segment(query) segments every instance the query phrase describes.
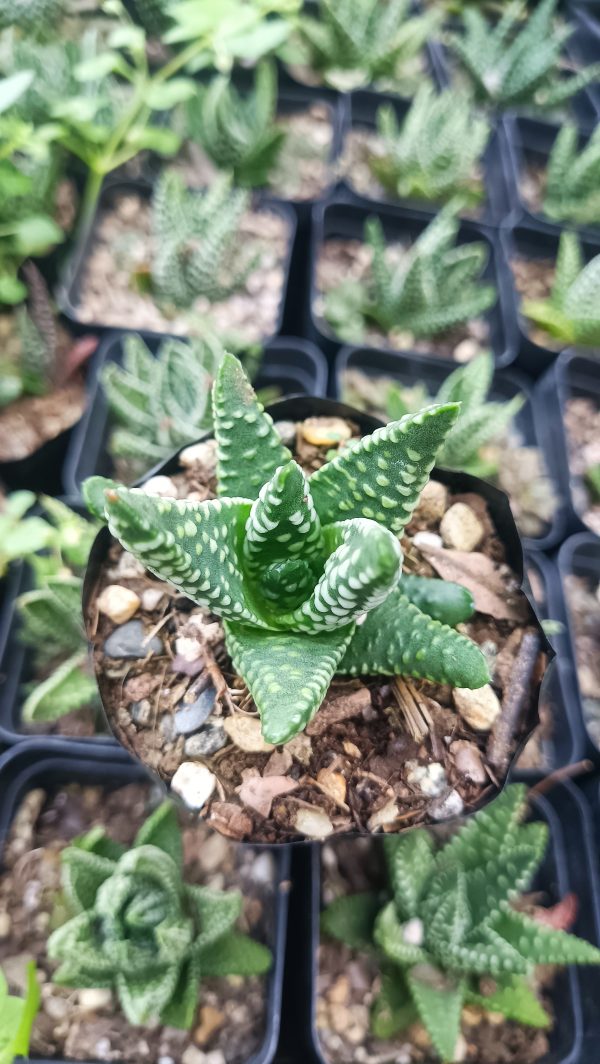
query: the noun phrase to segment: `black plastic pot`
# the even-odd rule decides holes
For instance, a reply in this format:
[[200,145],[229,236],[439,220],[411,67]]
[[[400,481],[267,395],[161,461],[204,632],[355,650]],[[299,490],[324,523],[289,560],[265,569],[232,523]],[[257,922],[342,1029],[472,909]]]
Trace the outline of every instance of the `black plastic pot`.
[[566,622],[566,644],[568,656],[561,663],[561,681],[565,698],[571,705],[569,712],[573,715],[578,712],[588,735],[587,755],[600,763],[600,730],[596,729],[597,739],[593,738],[586,721],[582,694],[579,683],[577,665],[577,640],[564,582],[566,577],[573,575],[587,579],[591,582],[600,583],[600,540],[591,533],[581,533],[567,539],[558,552],[557,561],[564,600],[564,614]]
[[[542,346],[530,338],[527,322],[520,313],[521,298],[512,280],[511,261],[518,256],[527,259],[547,259],[556,262],[559,240],[559,231],[554,227],[545,227],[540,224],[536,226],[521,224],[501,229],[500,235],[506,266],[506,274],[512,283],[510,288],[511,314],[519,336],[519,349],[518,366],[535,378],[547,370],[557,357],[560,350],[559,345],[554,349]],[[588,239],[582,239],[581,243],[584,259],[588,261],[600,253],[600,243],[594,244]]]
[[[314,209],[311,256],[310,306],[308,310],[307,329],[310,336],[331,360],[335,357],[344,344],[315,313],[315,301],[318,296],[316,281],[316,271],[321,244],[330,239],[364,240],[364,222],[375,213],[381,222],[386,240],[390,242],[413,240],[425,229],[434,216],[431,212],[405,207],[391,207],[366,210],[355,203],[346,195],[337,197]],[[457,239],[458,244],[482,240],[489,248],[489,259],[481,278],[496,285],[498,296],[496,303],[485,315],[490,327],[490,346],[494,352],[497,368],[504,367],[513,362],[517,353],[514,319],[510,312],[510,282],[500,251],[497,235],[493,230],[470,221],[462,221]]]
[[[95,235],[100,218],[122,195],[133,194],[149,200],[152,192],[152,185],[144,181],[113,181],[103,186],[94,216],[89,223],[80,226],[71,256],[64,265],[55,293],[55,297],[60,310],[77,329],[103,334],[117,328],[103,321],[87,322],[81,318],[79,306],[83,277],[89,255],[95,241]],[[281,204],[257,201],[257,206],[270,210],[282,216],[288,227],[288,248],[283,266],[284,276],[278,318],[273,336],[281,331],[288,295],[290,263],[292,256],[296,233],[296,217],[292,209]],[[128,330],[128,324],[125,320],[120,328]],[[264,337],[265,344],[270,337]]]
[[[437,468],[434,477],[455,493],[475,492],[485,499],[490,517],[505,548],[506,562],[514,572],[522,587],[524,570],[522,547],[506,495],[491,485],[467,474]],[[268,410],[274,420],[303,420],[311,416],[335,416],[351,419],[365,435],[382,426],[378,419],[332,400],[300,396],[282,400],[271,405]],[[114,539],[105,526],[99,532],[92,547],[84,580],[83,599],[83,612],[86,623],[91,616],[94,595],[101,570]],[[513,766],[539,721],[537,704],[528,711],[523,737],[511,759]],[[541,639],[540,647],[547,655],[550,663],[554,657],[554,650],[546,638],[526,588],[523,589],[531,606],[531,625],[537,627]],[[152,476],[173,474],[178,468],[178,452],[152,470],[138,483],[142,483]],[[551,663],[544,676],[540,698],[550,680],[554,667]],[[102,676],[98,680],[101,699],[103,695]],[[137,758],[136,751],[131,747],[128,753]]]
[[[110,414],[100,380],[101,369],[108,362],[122,362],[124,334],[115,332],[105,336],[91,366],[88,381],[88,403],[86,412],[72,438],[63,469],[64,490],[69,494],[80,495],[82,481],[93,474],[112,475],[112,462],[107,449],[110,421]],[[327,389],[328,369],[321,352],[310,342],[294,338],[278,337],[266,344],[256,384],[258,388],[273,385],[280,388],[284,394],[305,394],[324,395]],[[144,332],[139,334],[154,353],[164,338],[156,334]]]
[[[503,130],[498,121],[492,129],[489,142],[482,159],[482,165],[485,194],[477,221],[482,224],[496,225],[502,221],[507,209],[506,193],[501,165]],[[401,124],[409,109],[412,102],[387,93],[381,94],[366,89],[351,93],[344,139],[352,128],[360,128],[375,132],[377,111],[381,105],[392,106]],[[357,192],[349,177],[343,176],[342,186],[355,203],[366,210],[403,206],[413,209],[435,211],[440,205],[420,200],[398,200],[387,194],[373,198]],[[340,150],[344,152],[344,142]]]
[[[546,822],[550,833],[548,850],[534,884],[534,889],[542,891],[550,904],[554,903],[572,890],[576,891],[583,905],[590,902],[594,886],[589,877],[591,856],[583,849],[589,839],[588,826],[581,818],[581,799],[576,797],[573,786],[558,784],[548,796],[533,795],[532,802],[534,819]],[[558,971],[552,987],[551,994],[557,1019],[556,1026],[550,1034],[550,1051],[539,1064],[581,1064],[581,1053],[584,1042],[584,1018],[579,972],[574,966]],[[304,904],[310,914],[307,938],[308,946],[305,950],[298,977],[309,987],[310,1003],[303,1020],[307,1048],[313,1062],[327,1064],[327,1058],[321,1049],[316,1019],[318,976],[318,949],[320,937],[321,883],[320,849],[313,847],[310,875],[304,874],[310,888]],[[586,914],[582,910],[573,931],[595,939],[595,929],[589,925]],[[294,926],[299,915],[292,906],[290,924]],[[375,838],[372,845],[381,844]]]
[[[533,165],[546,169],[552,148],[560,129],[558,125],[542,120],[514,115],[510,115],[504,118],[505,146],[503,161],[509,201],[511,209],[507,224],[517,225],[523,222],[527,225],[540,226],[549,231],[559,232],[564,228],[576,228],[591,239],[600,240],[600,224],[575,226],[569,222],[561,222],[551,219],[542,212],[538,213],[529,208],[521,193],[521,186],[526,166]],[[579,150],[583,150],[590,138],[580,131],[579,136]]]
[[563,496],[567,504],[566,516],[568,532],[577,532],[587,527],[584,517],[587,504],[588,494],[581,477],[572,471],[569,459],[569,444],[565,422],[566,404],[570,398],[590,397],[600,410],[600,363],[595,359],[586,357],[575,350],[567,350],[561,354],[537,385],[534,394],[534,404],[540,416],[544,416],[552,427],[551,441],[555,468]]
[[[436,358],[365,348],[344,347],[335,362],[335,389],[338,397],[341,393],[343,375],[346,370],[355,369],[371,377],[384,376],[396,379],[400,384],[410,387],[422,381],[430,395],[435,395],[444,380],[456,368],[454,364]],[[542,452],[548,473],[553,474],[553,456],[550,444],[551,427],[532,403],[532,391],[528,381],[514,370],[504,370],[495,374],[490,400],[505,401],[520,393],[526,397],[527,401],[514,420],[525,445],[539,447]],[[540,537],[522,538],[526,550],[545,550],[557,545],[564,537],[565,519],[563,505],[559,504],[556,515]],[[555,482],[558,498],[559,489]]]
[[[39,742],[31,740],[0,756],[0,855],[17,808],[27,792],[35,788],[54,789],[66,784],[76,782],[89,786],[94,785],[111,789],[134,782],[142,782],[149,777],[139,766],[107,762],[88,755],[80,759],[73,757],[66,746],[49,751]],[[265,1016],[266,1027],[262,1047],[248,1059],[247,1064],[269,1064],[274,1058],[278,1040],[281,1012],[281,1000],[288,903],[289,853],[285,847],[274,854],[275,868],[273,907],[269,916],[269,944],[275,961],[268,980]],[[51,1063],[35,1058],[42,1064]]]
[[0,483],[8,492],[23,489],[48,495],[58,495],[62,490],[61,475],[60,473],[73,431],[73,426],[45,443],[32,454],[19,460],[0,462]]

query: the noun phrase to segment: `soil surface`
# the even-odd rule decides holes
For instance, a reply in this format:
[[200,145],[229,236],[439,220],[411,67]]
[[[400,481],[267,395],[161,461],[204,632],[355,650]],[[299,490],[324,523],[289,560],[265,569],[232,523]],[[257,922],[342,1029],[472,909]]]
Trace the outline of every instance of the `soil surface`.
[[[379,988],[379,969],[376,957],[350,949],[332,940],[322,939],[319,952],[316,1025],[323,1055],[332,1064],[439,1064],[439,1057],[432,1051],[427,1033],[422,1024],[415,1023],[389,1040],[378,1040],[370,1033],[369,1008]],[[469,1064],[533,1064],[548,1053],[549,1043],[546,1032],[508,1021],[499,1014],[486,1015],[480,1008],[464,1006],[462,1016],[461,1059]],[[350,845],[344,842],[326,845],[323,850],[322,871],[322,903],[327,904],[340,895],[381,888],[386,883],[381,848],[374,840],[357,840]],[[544,993],[544,1007],[552,1013],[552,1001]],[[357,846],[361,847],[361,858],[357,860]]]
[[523,169],[520,176],[519,187],[519,193],[529,210],[536,214],[544,215],[544,203],[546,183],[546,165],[536,163],[525,157]]
[[[552,481],[548,474],[543,453],[539,447],[528,445],[514,422],[503,434],[487,444],[480,452],[487,461],[498,464],[497,475],[484,478],[507,493],[516,522],[522,535],[535,538],[545,535],[556,510],[558,503]],[[398,389],[399,381],[391,377],[367,375],[356,369],[345,370],[342,385],[342,400],[387,421],[386,398],[392,389]],[[434,400],[430,397],[424,384],[418,382],[413,386],[400,389],[408,409],[416,409]]]
[[597,401],[590,397],[572,397],[566,400],[564,418],[567,436],[569,465],[572,473],[577,479],[571,482],[571,489],[575,506],[585,524],[596,534],[600,536],[600,500],[594,498],[585,481],[586,472],[600,463],[600,408]]
[[[212,775],[202,779],[209,792],[199,807],[211,824],[233,838],[277,843],[295,837],[320,838],[349,831],[396,830],[424,822],[443,820],[491,799],[521,736],[528,731],[546,658],[540,654],[531,611],[514,574],[504,563],[504,551],[482,499],[477,495],[452,496],[439,482],[427,488],[403,539],[405,570],[457,580],[472,589],[478,612],[459,629],[479,643],[488,657],[495,690],[484,689],[496,708],[476,729],[457,709],[457,694],[449,686],[389,677],[336,680],[306,731],[281,748],[263,743],[257,711],[245,685],[232,669],[219,620],[167,585],[158,583],[118,543],[113,545],[89,599],[86,617],[101,693],[113,730],[122,743],[168,783],[183,763],[208,766]],[[215,450],[212,441],[195,447],[196,459],[172,479],[171,494],[198,500],[212,497],[215,489]],[[308,472],[322,465],[333,443],[318,447],[305,439],[323,419],[311,419],[311,425],[284,423],[279,428],[289,446],[295,441],[296,458]],[[110,583],[135,591],[141,604],[130,622],[118,626],[96,607],[99,592]],[[458,530],[454,539],[439,534],[443,516],[456,503],[464,504],[452,513],[474,521],[478,540],[468,543]]]
[[[161,796],[150,785],[133,784],[108,792],[101,788],[72,784],[49,794],[39,788],[28,792],[18,810],[5,848],[0,886],[0,962],[14,992],[22,991],[26,961],[34,958],[42,986],[42,1006],[33,1028],[32,1055],[77,1060],[178,1063],[188,1059],[196,1064],[241,1064],[261,1046],[266,1023],[266,984],[262,978],[241,979],[234,977],[207,980],[202,983],[196,1024],[191,1032],[165,1027],[135,1027],[127,1023],[110,991],[84,991],[51,985],[54,964],[46,956],[47,934],[65,915],[60,898],[60,853],[72,839],[96,825],[104,826],[112,838],[130,845],[139,827]],[[234,847],[200,823],[194,823],[182,813],[186,881],[223,889],[240,888],[245,895],[239,928],[264,941],[272,942],[275,868],[272,855]]]
[[[516,290],[521,300],[543,300],[549,297],[554,280],[555,272],[555,259],[534,259],[521,256],[516,256],[510,261],[510,265]],[[550,336],[547,332],[531,322],[524,316],[520,315],[521,326],[533,342],[541,346],[554,351],[560,351],[565,347],[564,342]]]
[[[397,330],[387,334],[375,324],[367,324],[362,335],[338,337],[324,316],[325,304],[324,296],[336,289],[342,280],[363,281],[370,272],[372,253],[367,244],[360,240],[328,239],[319,248],[316,271],[316,296],[313,308],[319,327],[324,332],[348,343],[365,343],[375,347],[382,346],[399,350],[409,350],[466,363],[490,346],[490,327],[485,318],[479,318],[441,334],[428,338],[417,338],[410,331]],[[408,252],[410,245],[406,243],[388,243],[388,261],[400,261]]]
[[258,255],[258,262],[243,286],[223,300],[212,303],[200,296],[189,310],[180,310],[168,319],[158,307],[151,294],[140,291],[134,284],[135,274],[149,271],[153,253],[150,202],[136,194],[124,194],[100,216],[90,251],[83,268],[81,290],[77,310],[80,319],[85,322],[102,321],[105,325],[131,329],[143,329],[186,335],[191,331],[194,317],[208,322],[220,336],[246,343],[264,341],[276,331],[285,279],[286,257],[290,235],[287,221],[277,213],[267,210],[245,212],[240,222],[237,239],[247,261]]
[[576,659],[577,675],[584,716],[590,736],[600,749],[600,583],[592,578],[571,574],[564,577],[564,587],[573,633],[573,640]]

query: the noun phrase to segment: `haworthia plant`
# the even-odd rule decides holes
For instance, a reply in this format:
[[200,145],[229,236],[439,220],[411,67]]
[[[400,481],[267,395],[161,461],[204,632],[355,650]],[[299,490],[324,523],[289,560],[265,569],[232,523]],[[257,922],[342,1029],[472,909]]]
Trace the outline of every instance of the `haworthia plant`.
[[61,17],[65,12],[65,0],[0,0],[0,31],[13,25],[26,33],[39,36],[55,29]]
[[239,92],[226,75],[217,75],[207,87],[201,88],[186,104],[186,131],[191,140],[199,144],[219,169],[232,171],[236,185],[253,188],[267,184],[285,139],[285,132],[276,124],[277,92],[277,71],[272,63],[265,61],[256,70],[253,90]]
[[450,34],[449,40],[450,47],[471,82],[476,100],[501,108],[524,106],[549,110],[562,106],[584,87],[600,77],[600,63],[596,63],[571,76],[562,76],[560,61],[563,45],[573,31],[573,26],[554,27],[557,0],[542,0],[522,22],[525,5],[521,0],[508,5],[502,17],[495,23],[473,7],[463,13],[464,32]]
[[378,1038],[388,1039],[418,1020],[425,1026],[437,1055],[447,1063],[455,1060],[463,1006],[467,1003],[531,1027],[549,1027],[552,1021],[535,992],[534,976],[537,965],[600,964],[600,951],[590,943],[535,919],[524,907],[522,898],[541,863],[548,841],[548,827],[542,822],[522,823],[528,806],[525,786],[512,784],[493,804],[478,813],[446,843],[437,848],[432,835],[422,828],[385,841],[390,899],[382,907],[381,896],[368,893],[341,897],[329,905],[322,917],[322,931],[353,948],[374,949],[381,962],[382,985],[371,1011],[372,1030]]
[[227,645],[236,669],[245,680],[260,712],[264,737],[270,743],[284,743],[304,728],[318,708],[335,673],[402,673],[467,687],[480,687],[489,680],[485,659],[476,645],[411,604],[402,592],[400,535],[411,516],[443,440],[458,417],[457,403],[433,406],[379,430],[349,447],[308,478],[281,442],[271,420],[257,400],[238,360],[225,354],[213,390],[214,425],[218,451],[218,499],[201,503],[158,499],[95,477],[83,485],[88,505],[106,519],[113,535],[153,573],[224,619]]
[[204,339],[192,338],[188,343],[172,338],[162,340],[155,356],[140,337],[132,334],[124,339],[122,365],[115,362],[106,363],[101,374],[102,386],[115,427],[110,436],[109,449],[113,457],[124,460],[131,480],[171,454],[178,447],[196,440],[201,433],[212,426],[211,388],[219,364],[223,356],[223,349],[216,339],[208,337]]
[[41,996],[34,963],[28,962],[26,972],[26,985],[24,997],[9,994],[7,980],[0,968],[0,1064],[11,1064],[16,1058],[28,1058],[32,1026],[39,1009]]
[[600,224],[600,129],[595,130],[585,147],[579,150],[579,131],[573,123],[565,123],[561,128],[554,143],[548,162],[543,202],[543,212],[553,219],[581,224]]
[[572,232],[563,232],[560,239],[554,279],[549,297],[538,300],[524,299],[520,310],[524,316],[551,336],[567,345],[578,345],[586,347],[596,347],[600,345],[600,255],[595,256],[586,266],[578,237]]
[[112,988],[115,992],[129,1024],[163,1024],[189,1030],[197,1012],[201,979],[212,976],[264,974],[271,966],[271,953],[265,946],[234,929],[241,911],[242,898],[238,891],[223,892],[184,882],[182,838],[174,805],[165,801],[141,827],[130,849],[107,837],[103,830],[96,827],[62,851],[62,883],[67,902],[74,916],[52,933],[48,941],[48,956],[61,963],[52,980],[57,984],[76,987]]
[[365,241],[371,250],[372,258],[368,274],[363,281],[345,280],[325,295],[323,314],[334,330],[346,342],[360,342],[369,323],[374,323],[387,333],[398,330],[411,332],[415,337],[432,337],[481,315],[497,301],[496,287],[480,280],[489,255],[486,246],[481,240],[456,245],[459,226],[457,211],[460,204],[453,200],[441,210],[398,261],[390,261],[381,222],[376,218],[369,218],[365,225]]
[[490,128],[486,119],[475,112],[467,94],[463,91],[450,89],[438,94],[432,85],[426,82],[420,86],[406,115],[400,125],[393,107],[387,105],[380,107],[377,113],[377,127],[382,146],[369,156],[369,166],[386,191],[394,197],[424,200],[436,203],[442,203],[460,194],[466,206],[477,205],[484,196],[481,162],[490,134]]

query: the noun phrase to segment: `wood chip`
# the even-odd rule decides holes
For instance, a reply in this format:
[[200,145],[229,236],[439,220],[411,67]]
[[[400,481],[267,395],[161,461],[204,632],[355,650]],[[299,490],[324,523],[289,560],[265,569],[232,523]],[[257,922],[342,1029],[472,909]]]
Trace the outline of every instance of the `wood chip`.
[[508,620],[520,623],[528,618],[529,607],[524,595],[519,590],[509,591],[497,564],[488,556],[480,552],[467,552],[446,549],[442,550],[423,545],[421,551],[438,574],[444,579],[456,582],[467,588],[472,593],[477,611],[499,620]]
[[346,799],[346,793],[347,787],[346,780],[342,773],[323,768],[318,772],[316,782],[320,789],[338,805],[347,810]]
[[310,838],[321,839],[325,838],[332,834],[333,830],[333,825],[330,819],[324,811],[317,808],[310,809],[306,808],[299,808],[295,816],[294,825],[295,829],[300,833]]
[[238,841],[251,834],[253,829],[253,822],[250,816],[236,804],[225,802],[213,802],[210,809],[209,821],[221,834]]
[[248,753],[270,752],[274,749],[273,745],[265,742],[262,735],[260,718],[238,715],[224,719],[223,725],[224,729],[236,747]]
[[272,753],[263,770],[263,776],[285,776],[292,766],[293,762],[292,754],[286,746],[281,750],[276,750]]
[[292,756],[296,760],[307,768],[312,756],[312,744],[310,739],[305,732],[296,736],[286,744],[285,748]]
[[266,777],[254,776],[244,780],[238,791],[240,799],[245,805],[253,809],[265,818],[270,815],[272,803],[275,797],[293,791],[297,786],[297,782],[285,776],[270,776]]
[[362,686],[345,694],[340,695],[330,700],[326,700],[306,729],[306,733],[310,736],[320,736],[335,724],[350,718],[359,716],[363,710],[371,707],[371,696],[368,688]]

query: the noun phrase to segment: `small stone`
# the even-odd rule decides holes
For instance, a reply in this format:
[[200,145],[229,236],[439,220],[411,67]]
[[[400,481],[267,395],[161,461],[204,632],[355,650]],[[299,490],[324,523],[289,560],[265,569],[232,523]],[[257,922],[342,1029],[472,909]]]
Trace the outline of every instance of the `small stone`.
[[439,821],[447,819],[451,817],[460,816],[463,811],[464,805],[463,800],[460,795],[456,790],[452,789],[441,798],[429,806],[429,815],[435,820]]
[[359,759],[361,756],[361,752],[359,748],[352,742],[348,740],[344,740],[343,745],[344,752],[350,757],[354,759]]
[[185,741],[184,752],[186,757],[195,758],[207,758],[222,749],[227,743],[227,738],[222,724],[206,724],[198,733],[193,735]]
[[168,498],[177,498],[178,491],[176,486],[169,476],[162,475],[158,475],[151,478],[142,485],[142,490],[146,495]]
[[292,757],[306,767],[309,763],[312,756],[312,743],[309,736],[303,733],[296,736],[285,745],[285,749],[292,755]]
[[142,622],[138,620],[132,620],[114,630],[104,643],[104,654],[108,657],[129,659],[144,658],[150,654],[163,654],[163,644],[159,636],[154,636],[146,642],[146,633]]
[[464,503],[458,502],[451,506],[445,513],[440,525],[440,531],[445,545],[453,549],[468,552],[473,551],[480,544],[484,534],[484,527],[472,509]]
[[454,1052],[453,1060],[455,1064],[461,1064],[467,1059],[468,1053],[468,1045],[466,1040],[462,1033],[459,1033]]
[[488,684],[475,690],[458,688],[453,689],[453,697],[455,708],[463,719],[475,730],[483,732],[490,730],[501,711],[501,704],[492,687]]
[[370,832],[374,832],[390,824],[394,823],[398,815],[398,807],[395,799],[390,799],[383,807],[372,814],[368,821],[367,825]]
[[442,537],[437,534],[429,531],[419,531],[413,536],[412,541],[415,547],[419,549],[422,547],[437,549],[441,549],[443,545]]
[[6,912],[0,912],[0,939],[7,938],[11,932],[12,922],[10,915]]
[[298,832],[310,838],[321,839],[328,837],[333,831],[333,826],[330,819],[324,811],[317,808],[312,809],[300,808],[297,813],[295,818],[294,825]]
[[175,724],[173,715],[170,713],[166,713],[161,718],[160,727],[161,732],[167,742],[173,742],[175,738]]
[[199,1025],[194,1031],[193,1037],[196,1044],[200,1046],[206,1045],[210,1040],[213,1034],[222,1027],[225,1021],[225,1015],[219,1010],[211,1005],[204,1005],[200,1007],[199,1018]]
[[456,769],[461,775],[473,782],[479,784],[485,783],[488,778],[483,763],[480,751],[475,744],[464,740],[458,740],[451,743],[450,748],[450,752],[453,757]]
[[350,995],[350,985],[348,977],[343,973],[336,979],[327,992],[327,997],[330,1002],[334,1004],[348,1004]]
[[216,468],[216,440],[206,440],[191,445],[183,449],[179,456],[179,464],[185,468],[190,468],[196,465],[200,465],[210,475]]
[[195,1046],[191,1044],[183,1051],[181,1058],[181,1064],[206,1064],[206,1054]]
[[194,638],[183,636],[178,636],[175,641],[175,650],[177,655],[188,662],[195,662],[202,657],[203,650],[202,646],[198,640]]
[[476,340],[467,338],[462,341],[454,348],[453,357],[456,362],[463,364],[470,361],[477,356],[480,350],[480,346]]
[[141,599],[142,609],[148,612],[154,612],[165,598],[164,591],[158,588],[146,588],[142,593]]
[[261,852],[252,862],[250,868],[250,874],[253,882],[265,885],[271,884],[274,878],[275,872],[272,854],[268,852]]
[[324,793],[330,797],[337,805],[345,806],[347,785],[346,780],[342,773],[325,768],[319,771],[317,775],[317,782]]
[[70,1012],[71,1008],[69,1001],[65,997],[49,995],[49,996],[44,995],[42,1005],[43,1012],[52,1020],[56,1022],[60,1022],[66,1018]]
[[224,729],[232,741],[237,747],[245,752],[252,753],[270,752],[274,749],[273,745],[265,742],[261,730],[261,723],[259,718],[240,715],[226,718],[224,722]]
[[121,625],[130,619],[138,610],[141,600],[135,592],[123,586],[116,584],[110,584],[104,588],[97,601],[98,610],[107,616],[115,623]]
[[434,522],[441,519],[446,511],[448,495],[448,491],[445,485],[437,481],[430,479],[421,492],[416,510],[415,516],[427,522]]
[[294,446],[296,435],[296,424],[292,421],[277,421],[274,426],[284,446],[290,447],[290,448]]
[[95,1051],[95,1055],[102,1060],[109,1060],[112,1052],[112,1045],[108,1037],[102,1037],[96,1042]]
[[150,722],[152,714],[152,705],[148,699],[144,699],[130,704],[130,712],[133,722],[143,727],[147,726]]
[[293,762],[292,756],[288,749],[284,747],[282,750],[276,750],[272,753],[263,770],[263,776],[284,776],[292,766]]
[[333,1003],[329,1010],[329,1014],[332,1028],[339,1034],[345,1034],[352,1022],[352,1011],[345,1005]]
[[305,441],[314,446],[326,446],[330,447],[338,445],[350,439],[352,435],[352,431],[348,422],[336,417],[312,417],[307,419],[302,423],[300,431]]
[[199,636],[203,642],[209,646],[215,646],[224,641],[224,630],[221,621],[207,622],[202,614],[191,614],[188,619],[187,626],[193,626],[197,631]]
[[198,732],[213,710],[216,696],[216,691],[213,685],[209,684],[199,695],[194,702],[188,703],[183,700],[179,703],[174,716],[175,734],[188,736]]
[[216,784],[216,776],[205,766],[195,762],[183,762],[177,770],[171,781],[171,787],[174,792],[179,795],[188,807],[196,811],[202,809],[212,794]]
[[430,797],[436,797],[443,793],[447,786],[447,780],[445,770],[441,763],[433,762],[426,765],[421,765],[415,760],[406,761],[406,781],[417,789],[423,794]]
[[86,1013],[94,1013],[111,1007],[113,999],[112,993],[110,989],[94,988],[80,989],[77,993],[77,998],[80,1009]]
[[417,946],[421,946],[424,939],[424,926],[422,920],[417,917],[414,917],[406,922],[402,929],[402,939],[407,944]]
[[241,802],[258,813],[265,818],[270,815],[272,803],[275,798],[294,790],[298,785],[296,781],[285,776],[269,776],[264,778],[259,775],[254,775],[245,779],[238,791]]

